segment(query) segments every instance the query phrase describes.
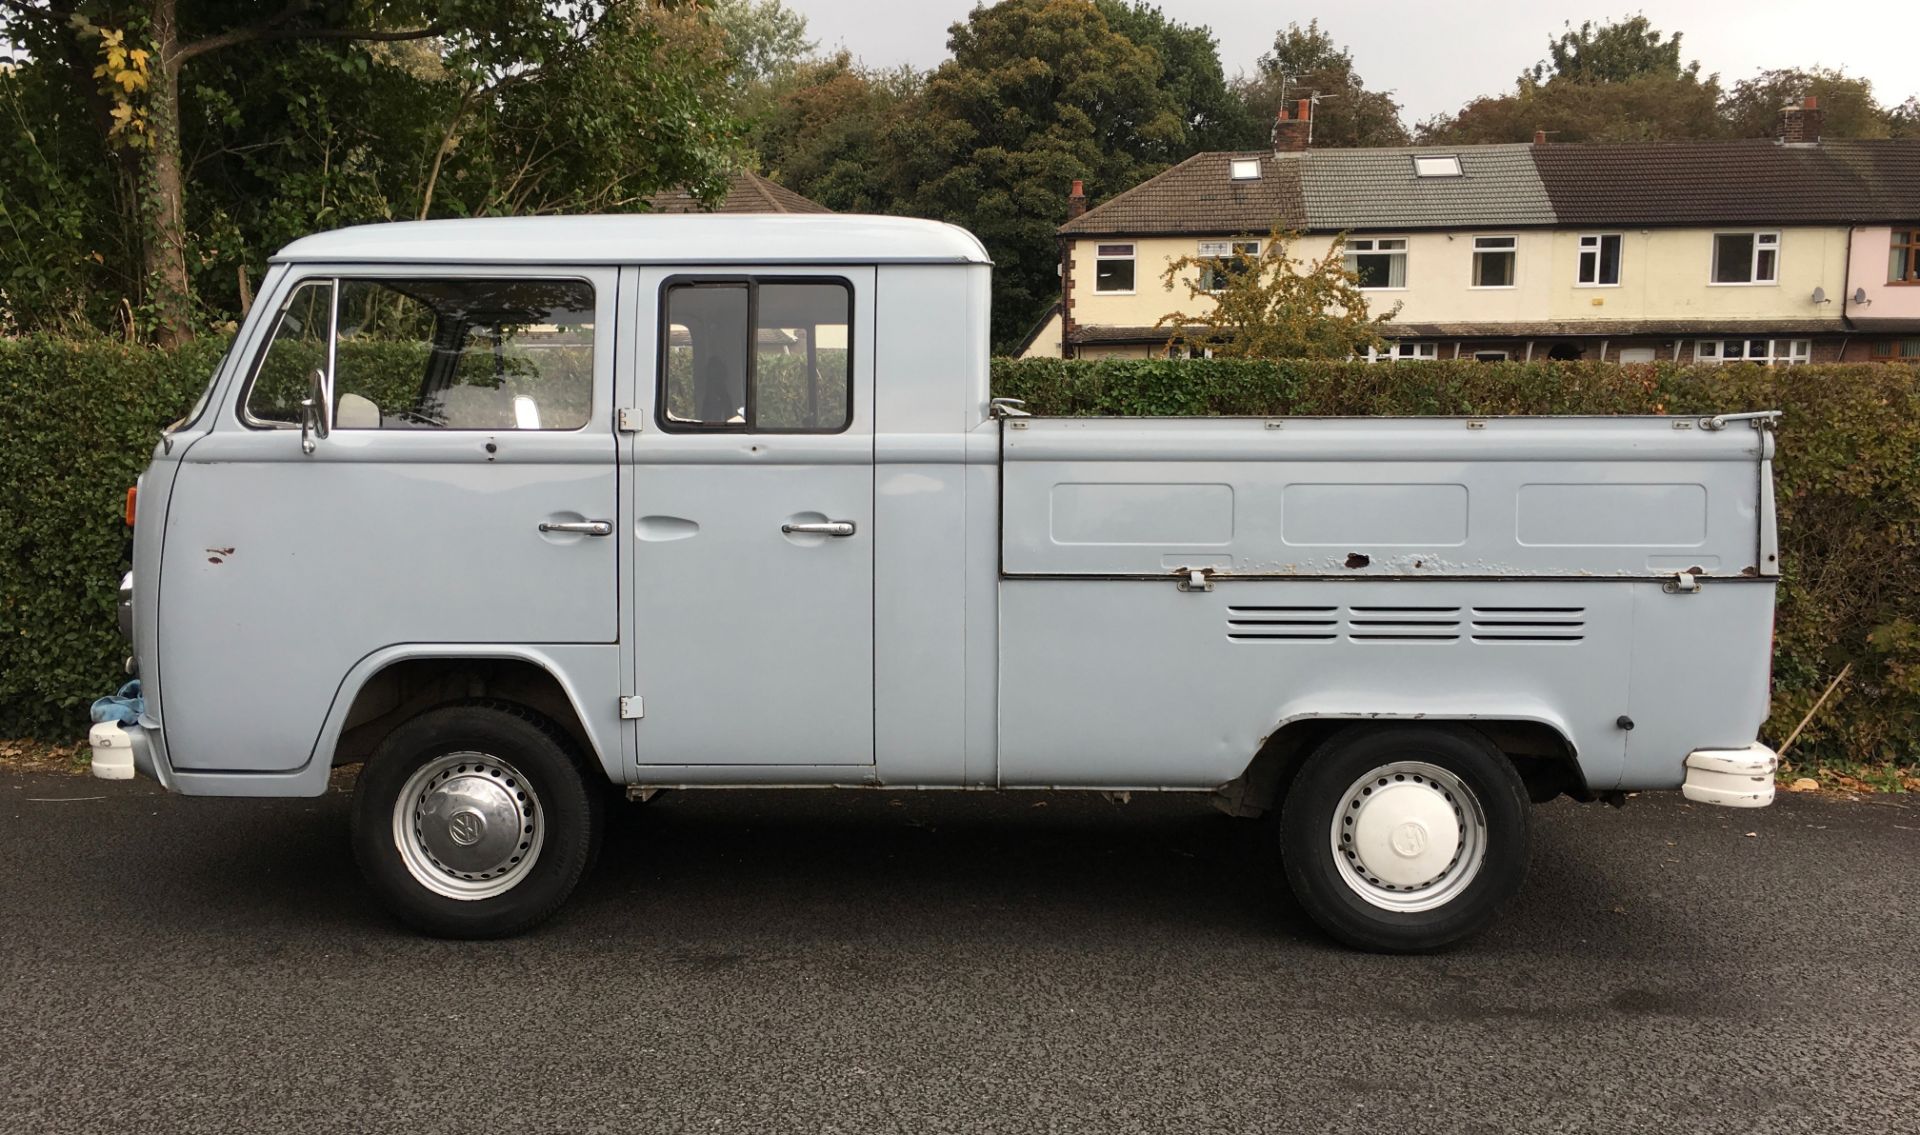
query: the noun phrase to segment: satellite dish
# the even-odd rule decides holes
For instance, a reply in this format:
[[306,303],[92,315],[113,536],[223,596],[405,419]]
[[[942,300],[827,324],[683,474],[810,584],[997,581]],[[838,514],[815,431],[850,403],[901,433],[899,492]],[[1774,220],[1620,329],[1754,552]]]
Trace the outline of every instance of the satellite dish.
[[1864,287],[1856,288],[1852,298],[1852,302],[1857,305],[1870,305],[1871,301],[1868,297]]
[[1817,285],[1812,294],[1812,302],[1817,305],[1830,302],[1823,287]]

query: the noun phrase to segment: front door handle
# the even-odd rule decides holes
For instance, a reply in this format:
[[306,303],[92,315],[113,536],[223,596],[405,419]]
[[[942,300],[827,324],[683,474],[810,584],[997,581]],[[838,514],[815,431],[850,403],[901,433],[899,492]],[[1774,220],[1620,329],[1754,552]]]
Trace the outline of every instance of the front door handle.
[[856,533],[856,524],[851,521],[829,521],[816,523],[784,523],[780,530],[785,534],[819,534],[835,537],[850,537]]
[[611,535],[613,528],[611,521],[599,520],[571,522],[541,522],[537,529],[542,533],[552,532],[581,534],[590,536],[603,537]]

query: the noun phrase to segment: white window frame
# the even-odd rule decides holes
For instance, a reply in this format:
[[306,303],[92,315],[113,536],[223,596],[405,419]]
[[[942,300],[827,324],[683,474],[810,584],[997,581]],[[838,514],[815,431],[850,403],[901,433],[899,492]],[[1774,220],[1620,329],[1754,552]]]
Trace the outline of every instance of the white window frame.
[[[1624,234],[1617,232],[1607,233],[1587,233],[1578,235],[1575,288],[1618,288],[1624,275]],[[1616,279],[1611,283],[1600,281],[1604,242],[1609,237],[1618,243],[1615,261]],[[1592,257],[1594,279],[1590,282],[1583,280],[1585,261]]]
[[[1781,261],[1781,232],[1777,230],[1716,230],[1711,237],[1709,247],[1709,286],[1724,287],[1778,286]],[[1720,237],[1750,236],[1753,240],[1749,262],[1749,279],[1742,281],[1720,281],[1713,278],[1719,262],[1717,247]],[[1766,279],[1758,279],[1758,267],[1763,249],[1770,249],[1773,253],[1773,275]]]
[[1230,160],[1230,180],[1237,181],[1258,180],[1262,178],[1261,160],[1257,158],[1237,158]]
[[1438,343],[1430,341],[1391,341],[1384,353],[1370,346],[1363,360],[1370,364],[1379,363],[1438,361]]
[[[1516,235],[1475,235],[1473,240],[1469,290],[1512,290],[1518,287],[1518,243]],[[1512,257],[1511,283],[1503,285],[1485,285],[1475,282],[1480,278],[1479,265],[1480,256],[1484,253],[1505,253]],[[1481,241],[1506,241],[1507,245],[1482,248]]]
[[[1237,256],[1245,256],[1251,261],[1257,261],[1260,255],[1261,242],[1257,240],[1237,240],[1204,240],[1197,243],[1198,257],[1202,260],[1216,258],[1229,263]],[[1221,291],[1223,287],[1210,287],[1209,268],[1203,265],[1200,269],[1200,283],[1203,290],[1211,294]]]
[[[1094,291],[1096,295],[1136,295],[1138,270],[1137,255],[1137,244],[1130,242],[1117,242],[1101,243],[1095,242],[1095,256]],[[1134,273],[1134,286],[1123,289],[1113,288],[1102,288],[1099,273],[1099,264],[1107,261],[1125,261],[1133,263]],[[1124,254],[1108,253],[1102,250],[1124,248],[1128,251]]]
[[[1811,341],[1805,338],[1757,339],[1732,338],[1728,339],[1704,339],[1695,342],[1695,357],[1697,362],[1715,365],[1745,362],[1768,366],[1783,365],[1805,365],[1811,362]],[[1726,347],[1738,344],[1742,354],[1738,357],[1728,357]],[[1750,349],[1759,345],[1765,353],[1757,354]]]
[[[1404,237],[1365,237],[1348,240],[1343,251],[1343,259],[1361,254],[1372,255],[1398,255],[1402,262],[1400,274],[1404,282],[1399,285],[1386,285],[1370,286],[1363,284],[1359,285],[1363,291],[1405,291],[1408,286],[1405,282],[1410,271],[1409,240]],[[1397,249],[1378,247],[1387,244],[1397,245]],[[1389,279],[1393,274],[1389,268]]]
[[1472,352],[1471,357],[1478,362],[1489,362],[1510,361],[1512,355],[1508,350],[1500,349],[1494,349],[1488,350],[1484,349]]
[[1425,155],[1414,155],[1412,160],[1416,178],[1426,179],[1445,178],[1455,178],[1463,176],[1463,168],[1458,154],[1429,154]]

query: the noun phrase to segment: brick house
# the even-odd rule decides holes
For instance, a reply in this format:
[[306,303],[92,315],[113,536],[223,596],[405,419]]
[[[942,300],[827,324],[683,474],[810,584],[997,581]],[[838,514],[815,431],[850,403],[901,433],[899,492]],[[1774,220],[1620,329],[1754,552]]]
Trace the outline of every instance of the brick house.
[[1148,356],[1165,352],[1169,334],[1158,318],[1195,302],[1161,281],[1170,260],[1257,249],[1273,227],[1304,234],[1295,256],[1318,256],[1337,233],[1347,235],[1346,260],[1381,312],[1399,304],[1383,359],[1477,358],[1796,362],[1920,357],[1920,140],[1820,140],[1820,108],[1812,99],[1783,111],[1780,138],[1740,141],[1550,145],[1538,134],[1532,144],[1313,150],[1309,103],[1276,122],[1271,151],[1200,153],[1091,209],[1076,181],[1058,237],[1063,297],[1017,353],[1045,357]]

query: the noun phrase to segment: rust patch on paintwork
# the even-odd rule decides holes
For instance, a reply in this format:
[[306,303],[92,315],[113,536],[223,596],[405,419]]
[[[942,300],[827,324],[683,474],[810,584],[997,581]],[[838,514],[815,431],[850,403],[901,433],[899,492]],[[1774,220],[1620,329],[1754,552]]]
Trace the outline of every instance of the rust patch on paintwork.
[[1759,572],[1756,566],[1750,565],[1742,569],[1740,575],[1748,577],[1753,577],[1758,576]]
[[232,556],[236,550],[231,547],[224,548],[207,548],[208,563],[219,564],[224,562],[224,558]]
[[1370,556],[1355,551],[1347,556],[1344,566],[1349,569],[1361,569],[1370,565]]

